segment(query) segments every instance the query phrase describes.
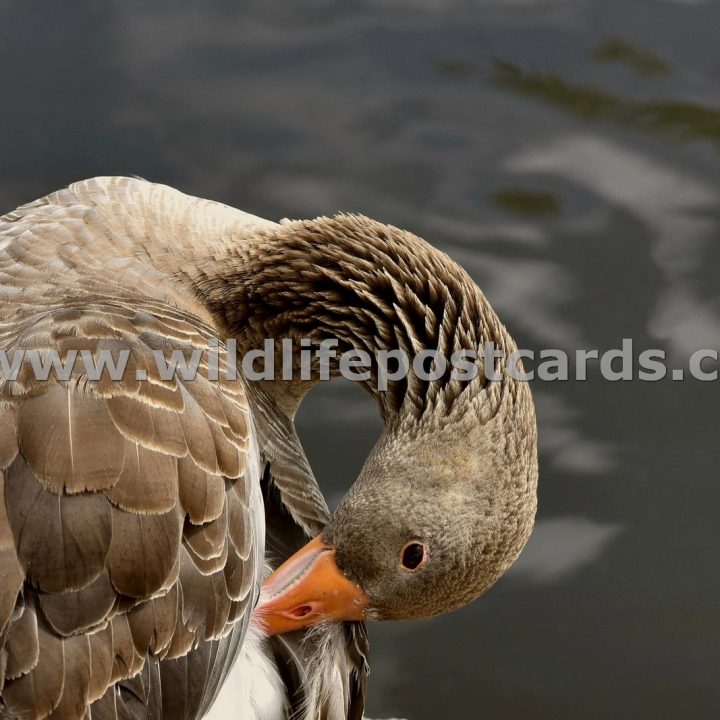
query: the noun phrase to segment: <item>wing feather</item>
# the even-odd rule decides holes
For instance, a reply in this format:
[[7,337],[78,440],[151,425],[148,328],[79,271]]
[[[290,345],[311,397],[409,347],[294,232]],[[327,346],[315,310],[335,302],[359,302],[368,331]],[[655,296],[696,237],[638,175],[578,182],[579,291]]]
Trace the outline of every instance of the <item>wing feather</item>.
[[60,636],[68,636],[88,631],[102,624],[109,616],[116,602],[117,594],[111,582],[107,571],[103,571],[94,581],[79,590],[74,591],[70,590],[60,593],[38,593],[39,606],[50,627]]
[[[20,405],[18,412],[18,433],[21,453],[38,478],[48,490],[57,493],[63,492],[72,493],[109,488],[117,482],[123,467],[124,445],[116,430],[105,404],[92,397],[71,391],[58,384],[54,384],[46,393],[29,399]],[[90,454],[84,448],[89,444],[94,448]]]
[[192,523],[199,525],[215,519],[223,512],[225,500],[225,483],[222,477],[208,474],[196,465],[192,458],[186,457],[178,460],[179,484],[179,492],[181,505]]
[[209,560],[221,556],[225,547],[225,541],[228,534],[228,515],[226,505],[218,518],[202,525],[195,525],[189,524],[184,535],[184,541],[194,554],[205,560]]
[[63,640],[42,623],[38,621],[38,641],[39,647],[38,660],[32,671],[14,680],[6,681],[2,698],[10,714],[25,718],[43,718],[49,716],[59,703],[62,696],[65,676],[65,657]]
[[167,593],[159,597],[146,601],[132,609],[127,615],[136,649],[139,653],[144,654],[150,651],[154,656],[162,657],[170,646],[177,621],[178,609],[178,589],[176,584]]
[[[25,573],[18,558],[13,535],[10,525],[6,504],[5,483],[5,473],[0,471],[0,648],[2,648],[2,636],[9,623],[24,581]],[[0,690],[3,685],[0,681]]]
[[90,653],[91,671],[90,675],[91,681],[88,690],[88,700],[92,702],[104,696],[108,688],[113,691],[112,682],[114,649],[112,639],[112,626],[108,623],[98,631],[87,635],[90,647]]
[[5,494],[10,523],[20,563],[25,569],[28,580],[36,587],[47,592],[60,592],[79,589],[89,584],[104,570],[112,535],[111,516],[112,509],[108,501],[100,494],[58,495],[45,489],[22,455],[18,455],[6,471]]
[[14,459],[18,451],[16,421],[14,410],[8,407],[0,408],[0,470],[5,469]]
[[171,575],[176,565],[182,533],[182,519],[176,507],[165,513],[157,514],[138,514],[112,508],[112,541],[107,558],[107,564],[112,584],[120,594],[135,598],[143,598],[150,597],[173,584],[174,580]]
[[[112,503],[122,509],[137,513],[165,513],[175,508],[178,502],[178,475],[177,468],[178,460],[174,456],[143,447],[135,442],[125,441],[124,465],[117,483],[104,493]],[[148,482],[148,478],[152,478],[152,482]]]
[[19,617],[9,624],[6,643],[6,649],[8,653],[8,661],[6,671],[6,678],[15,679],[30,672],[37,665],[39,654],[38,623],[34,606],[23,605],[20,609]]

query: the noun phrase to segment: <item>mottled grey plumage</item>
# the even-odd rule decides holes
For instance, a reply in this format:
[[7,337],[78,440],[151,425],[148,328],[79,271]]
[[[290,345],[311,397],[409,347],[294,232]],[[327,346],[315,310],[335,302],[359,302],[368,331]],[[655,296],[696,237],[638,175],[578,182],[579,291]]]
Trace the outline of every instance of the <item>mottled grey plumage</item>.
[[[208,711],[230,671],[240,677],[252,651],[277,664],[287,695],[280,703],[311,718],[360,718],[364,699],[366,642],[362,625],[320,626],[302,635],[244,641],[267,561],[278,562],[327,525],[330,515],[293,428],[293,415],[311,383],[223,381],[211,382],[205,361],[196,380],[161,380],[152,354],[207,347],[210,338],[237,338],[241,350],[262,346],[264,337],[338,337],[341,348],[437,348],[447,353],[493,340],[509,353],[515,346],[476,286],[450,259],[408,233],[354,215],[277,225],[213,202],[191,198],[169,188],[127,178],[101,178],[78,183],[0,218],[0,347],[10,354],[18,349],[61,352],[131,349],[123,381],[88,378],[79,361],[70,377],[39,382],[25,365],[16,379],[0,377],[0,718],[200,718]],[[375,375],[366,385],[377,400],[386,424],[384,436],[325,533],[337,542],[340,566],[371,595],[371,617],[409,617],[434,614],[461,605],[487,588],[517,556],[533,524],[537,470],[534,414],[528,388],[504,375],[500,382],[408,379],[379,394]],[[409,533],[430,541],[432,564],[409,580],[396,577],[397,546]],[[137,369],[146,371],[148,381],[136,380]]]

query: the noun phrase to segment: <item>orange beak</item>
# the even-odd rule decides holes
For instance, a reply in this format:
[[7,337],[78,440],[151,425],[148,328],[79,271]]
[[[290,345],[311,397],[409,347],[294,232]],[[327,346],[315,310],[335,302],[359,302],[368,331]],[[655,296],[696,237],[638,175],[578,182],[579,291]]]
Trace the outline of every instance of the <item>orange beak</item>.
[[271,574],[263,584],[259,603],[255,612],[268,635],[274,635],[300,629],[324,621],[346,621],[363,619],[368,598],[360,588],[343,575],[336,564],[334,548],[323,541],[319,535],[293,555]]

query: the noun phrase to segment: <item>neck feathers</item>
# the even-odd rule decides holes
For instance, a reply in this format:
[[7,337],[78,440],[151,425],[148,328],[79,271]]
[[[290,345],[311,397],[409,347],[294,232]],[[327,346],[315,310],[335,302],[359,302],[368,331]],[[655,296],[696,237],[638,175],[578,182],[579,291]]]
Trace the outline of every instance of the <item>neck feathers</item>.
[[[219,269],[204,273],[204,282],[199,289],[201,298],[245,348],[261,348],[265,338],[311,339],[314,345],[329,338],[338,339],[337,355],[349,349],[365,350],[374,359],[379,351],[403,350],[411,362],[420,350],[437,351],[449,360],[459,350],[480,351],[487,341],[507,355],[516,347],[471,277],[447,256],[412,234],[353,214],[308,221],[293,222],[258,232],[252,242],[241,244]],[[485,421],[496,413],[510,378],[488,384],[481,360],[474,380],[451,379],[449,370],[436,380],[422,380],[411,369],[405,378],[389,382],[386,393],[378,389],[378,365],[373,361],[372,378],[364,384],[377,400],[386,421],[418,421],[424,418],[448,418],[473,408]]]

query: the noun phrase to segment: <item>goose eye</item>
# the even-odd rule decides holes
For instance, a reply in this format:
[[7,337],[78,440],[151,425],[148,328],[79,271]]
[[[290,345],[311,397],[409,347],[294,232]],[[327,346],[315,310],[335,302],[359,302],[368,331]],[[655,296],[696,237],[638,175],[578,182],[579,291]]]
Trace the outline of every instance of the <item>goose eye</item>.
[[423,544],[416,542],[410,542],[403,548],[401,562],[403,567],[408,570],[415,570],[423,563],[426,558],[426,548]]

